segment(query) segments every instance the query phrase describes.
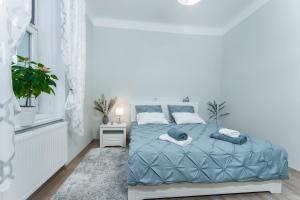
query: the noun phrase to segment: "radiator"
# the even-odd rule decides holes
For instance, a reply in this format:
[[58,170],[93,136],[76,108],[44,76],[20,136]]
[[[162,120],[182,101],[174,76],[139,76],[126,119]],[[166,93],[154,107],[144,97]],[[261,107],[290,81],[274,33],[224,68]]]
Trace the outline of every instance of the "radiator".
[[2,195],[3,200],[21,200],[26,199],[62,167],[67,161],[67,122],[61,122],[55,124],[39,128],[17,135],[16,136],[16,152],[13,164],[15,178],[10,190],[9,190]]

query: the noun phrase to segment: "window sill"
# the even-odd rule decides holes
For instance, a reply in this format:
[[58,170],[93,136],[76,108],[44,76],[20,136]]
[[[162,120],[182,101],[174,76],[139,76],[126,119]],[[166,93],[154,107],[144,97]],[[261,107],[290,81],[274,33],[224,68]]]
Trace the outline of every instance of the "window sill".
[[47,126],[45,125],[52,124],[58,122],[63,121],[63,118],[58,116],[46,114],[37,114],[36,117],[35,122],[30,126],[23,127],[21,126],[16,126],[15,129],[16,134],[20,134],[29,130],[31,130],[38,127],[43,126]]

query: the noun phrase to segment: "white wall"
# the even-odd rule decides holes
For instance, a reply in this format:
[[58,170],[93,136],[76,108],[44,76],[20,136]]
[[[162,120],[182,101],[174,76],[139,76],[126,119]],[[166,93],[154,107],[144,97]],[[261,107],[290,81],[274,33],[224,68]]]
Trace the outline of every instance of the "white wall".
[[[92,80],[89,85],[92,89],[92,101],[104,93],[107,97],[116,96],[120,97],[120,103],[126,110],[125,120],[127,121],[129,117],[129,107],[130,102],[143,101],[152,101],[155,97],[160,101],[169,100],[176,101],[180,101],[186,96],[190,96],[191,100],[199,102],[200,106],[200,113],[206,117],[206,103],[210,100],[215,99],[219,99],[220,87],[219,81],[222,58],[222,38],[218,36],[194,36],[154,32],[141,31],[95,27],[93,30],[93,61],[91,73],[88,77]],[[94,135],[101,120],[99,113],[92,111],[92,131]]]
[[300,92],[299,88],[300,78],[300,0],[294,0],[284,1],[282,0],[272,0],[244,22],[229,32],[224,37],[224,46],[223,50],[224,54],[224,66],[222,74],[222,98],[226,99],[228,103],[228,109],[232,114],[228,121],[228,126],[253,134],[266,138],[277,144],[281,145],[287,149],[290,157],[290,166],[300,170],[300,159],[299,155],[300,149],[300,128],[299,124],[300,110]]

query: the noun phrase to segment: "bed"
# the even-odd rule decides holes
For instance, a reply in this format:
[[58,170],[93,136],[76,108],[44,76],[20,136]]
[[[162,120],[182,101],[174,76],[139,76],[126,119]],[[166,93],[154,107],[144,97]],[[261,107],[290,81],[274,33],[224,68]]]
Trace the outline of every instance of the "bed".
[[[274,193],[281,193],[281,181],[288,178],[288,157],[286,151],[280,147],[269,142],[253,136],[248,136],[248,142],[243,145],[237,145],[209,138],[209,135],[217,130],[217,126],[212,123],[200,124],[176,125],[174,122],[167,125],[155,125],[151,124],[138,126],[135,120],[134,106],[132,106],[132,117],[131,140],[129,148],[128,173],[128,200],[137,200],[155,198],[176,197],[234,193],[254,192],[267,191]],[[183,147],[164,141],[159,140],[158,136],[166,132],[173,127],[186,131],[193,138],[193,142],[189,145]],[[161,104],[166,116],[169,116],[167,109],[167,104]],[[196,113],[198,109],[197,104],[193,103],[188,104],[193,105]]]

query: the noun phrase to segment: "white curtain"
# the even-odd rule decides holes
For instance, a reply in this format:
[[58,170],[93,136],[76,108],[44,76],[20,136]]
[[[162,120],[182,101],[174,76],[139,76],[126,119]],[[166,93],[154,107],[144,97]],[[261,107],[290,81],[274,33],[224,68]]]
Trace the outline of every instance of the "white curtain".
[[16,48],[30,21],[31,17],[31,0],[0,0],[0,25],[1,29],[0,34],[0,193],[8,189],[14,177],[12,163],[15,152],[14,137],[14,113],[19,107],[15,100],[12,89],[11,74],[10,66],[12,58],[16,51]]
[[61,0],[61,19],[62,41],[61,49],[65,67],[66,71],[68,85],[70,89],[67,97],[66,104],[66,109],[70,127],[70,130],[80,135],[84,135],[84,107],[85,85],[86,52],[86,21],[85,4],[85,0]]

